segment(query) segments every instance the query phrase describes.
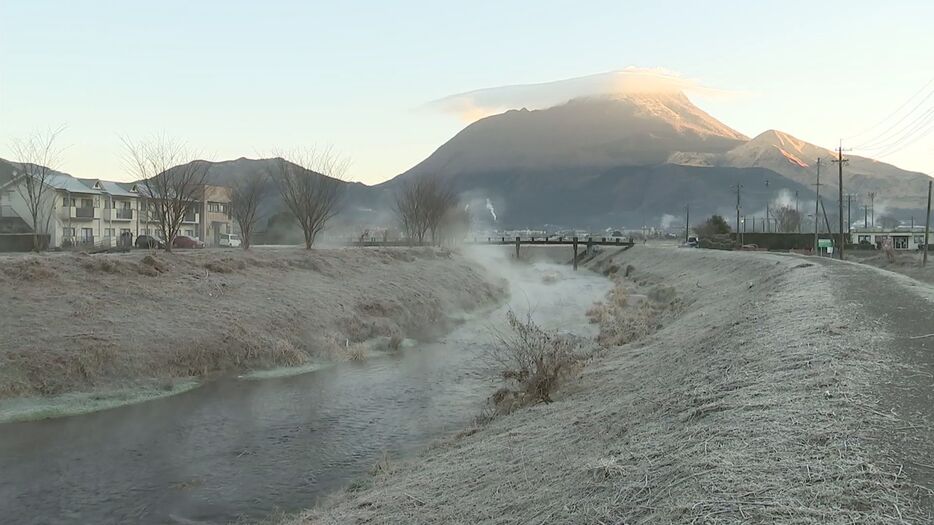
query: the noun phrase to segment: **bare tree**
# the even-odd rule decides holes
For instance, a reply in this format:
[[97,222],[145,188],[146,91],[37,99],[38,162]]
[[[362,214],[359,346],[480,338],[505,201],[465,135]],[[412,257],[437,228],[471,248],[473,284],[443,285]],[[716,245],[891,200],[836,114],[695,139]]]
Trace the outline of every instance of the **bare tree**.
[[421,176],[403,183],[395,196],[394,208],[404,232],[411,243],[423,244],[430,231],[433,243],[440,243],[443,236],[442,230],[445,224],[445,220],[457,203],[456,195],[452,191],[445,187],[437,177]]
[[208,162],[197,158],[197,154],[190,150],[184,143],[172,140],[164,136],[157,136],[149,140],[140,142],[133,142],[127,138],[122,139],[126,149],[125,160],[129,169],[138,178],[137,187],[150,219],[157,223],[164,242],[166,251],[171,252],[173,242],[178,233],[185,218],[197,208],[198,202],[203,196],[205,179],[210,166]]
[[267,188],[267,178],[261,173],[253,173],[245,179],[240,180],[231,187],[230,196],[230,212],[240,229],[242,240],[241,246],[245,250],[250,248],[253,232],[256,224],[260,218],[259,209],[259,204],[265,195]]
[[306,249],[311,249],[316,237],[339,211],[339,205],[344,189],[343,178],[349,165],[349,160],[336,154],[329,148],[302,150],[285,155],[278,154],[267,173],[274,182],[285,205],[298,222],[303,232]]
[[778,231],[783,232],[797,232],[801,221],[801,213],[790,206],[783,206],[774,210],[773,215],[774,216],[778,227]]
[[43,247],[39,236],[49,234],[52,216],[56,207],[56,192],[51,183],[59,164],[62,150],[56,146],[56,141],[64,128],[35,133],[26,139],[13,141],[12,150],[18,161],[14,164],[17,168],[14,178],[19,178],[16,188],[26,205],[33,232],[33,250],[39,252]]
[[394,205],[395,211],[399,219],[401,227],[410,244],[415,243],[422,244],[429,228],[428,215],[428,185],[426,177],[420,177],[413,180],[403,182],[401,188],[396,192]]

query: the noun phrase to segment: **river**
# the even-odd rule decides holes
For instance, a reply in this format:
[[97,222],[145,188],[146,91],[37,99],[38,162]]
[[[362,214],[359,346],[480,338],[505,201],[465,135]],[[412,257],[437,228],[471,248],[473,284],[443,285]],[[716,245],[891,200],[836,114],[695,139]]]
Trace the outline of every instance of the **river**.
[[[232,378],[218,380],[179,395],[90,414],[41,421],[0,425],[0,514],[2,523],[225,523],[239,518],[258,519],[277,511],[294,511],[312,506],[322,497],[364,475],[385,453],[396,459],[414,453],[434,441],[463,429],[480,410],[497,383],[485,356],[508,307],[523,314],[529,310],[541,325],[585,336],[595,333],[585,316],[586,309],[610,288],[607,279],[586,271],[574,272],[564,265],[536,264],[512,275],[510,304],[466,321],[439,341],[421,343],[396,354],[340,364],[302,375],[255,380]],[[546,271],[560,275],[558,282],[546,285],[541,278]]]

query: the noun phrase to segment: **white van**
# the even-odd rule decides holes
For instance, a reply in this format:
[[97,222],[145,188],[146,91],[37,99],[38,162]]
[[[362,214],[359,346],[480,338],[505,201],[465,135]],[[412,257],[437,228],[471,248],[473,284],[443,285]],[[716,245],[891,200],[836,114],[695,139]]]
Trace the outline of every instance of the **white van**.
[[232,233],[222,233],[219,238],[218,245],[222,247],[241,247],[241,241],[238,234]]

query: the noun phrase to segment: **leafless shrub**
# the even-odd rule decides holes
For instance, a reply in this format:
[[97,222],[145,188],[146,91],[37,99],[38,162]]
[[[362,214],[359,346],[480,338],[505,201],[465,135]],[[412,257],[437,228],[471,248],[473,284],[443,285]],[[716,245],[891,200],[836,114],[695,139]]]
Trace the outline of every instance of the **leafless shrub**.
[[524,320],[518,317],[510,310],[506,315],[509,332],[498,334],[492,356],[493,362],[500,368],[500,372],[507,385],[497,392],[491,399],[495,405],[507,411],[516,406],[537,402],[551,402],[551,395],[561,382],[576,369],[581,360],[574,344],[566,338],[542,329],[528,315]]
[[163,273],[169,270],[168,269],[167,265],[163,262],[156,258],[151,255],[147,255],[141,259],[140,264],[141,268],[146,267],[152,268],[155,272],[159,273]]
[[630,294],[622,283],[618,283],[607,295],[606,301],[596,303],[585,313],[591,323],[599,325],[600,331],[596,341],[603,347],[618,346],[639,340],[655,332],[660,324],[660,318],[664,312],[678,308],[679,303],[675,289],[667,286],[655,286],[645,295]]
[[343,177],[349,165],[349,160],[333,153],[331,148],[298,150],[290,154],[277,156],[268,172],[269,176],[275,183],[285,205],[296,219],[303,231],[306,249],[311,249],[316,237],[339,211],[338,206],[344,190]]
[[167,252],[171,252],[174,238],[178,235],[182,222],[197,209],[199,200],[203,199],[203,194],[205,179],[210,166],[208,162],[198,159],[198,154],[188,148],[184,143],[172,140],[164,136],[156,136],[146,141],[134,142],[126,138],[122,139],[126,150],[125,159],[127,166],[139,179],[137,186],[141,199],[141,215],[157,223]]
[[250,248],[254,228],[261,217],[259,213],[259,204],[265,195],[267,188],[267,178],[261,173],[254,173],[246,178],[235,183],[230,190],[230,213],[239,226],[241,235],[241,246],[245,251]]
[[384,451],[380,458],[369,471],[372,476],[387,476],[392,474],[397,470],[397,466],[386,451]]
[[367,360],[368,356],[366,345],[361,343],[355,343],[349,345],[345,347],[345,352],[346,358],[350,361],[363,361]]
[[12,151],[18,162],[15,163],[14,177],[19,178],[15,188],[25,203],[33,233],[33,250],[37,252],[42,248],[40,235],[49,233],[51,221],[56,205],[56,193],[52,185],[61,156],[61,148],[56,146],[56,140],[64,128],[35,133],[26,139],[16,140],[12,143]]
[[401,348],[404,338],[401,334],[395,333],[389,338],[388,344],[388,348],[392,351],[397,351]]

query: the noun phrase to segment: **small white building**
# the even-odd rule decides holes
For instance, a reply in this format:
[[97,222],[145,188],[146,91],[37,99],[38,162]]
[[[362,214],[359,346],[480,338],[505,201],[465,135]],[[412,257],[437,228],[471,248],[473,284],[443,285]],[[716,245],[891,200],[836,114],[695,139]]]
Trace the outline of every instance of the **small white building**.
[[[870,244],[880,249],[885,238],[892,238],[894,248],[897,250],[916,250],[925,244],[924,233],[923,227],[898,227],[893,229],[877,228],[854,228],[850,234],[851,237],[850,242],[854,244]],[[928,242],[934,239],[934,232],[930,232]]]

